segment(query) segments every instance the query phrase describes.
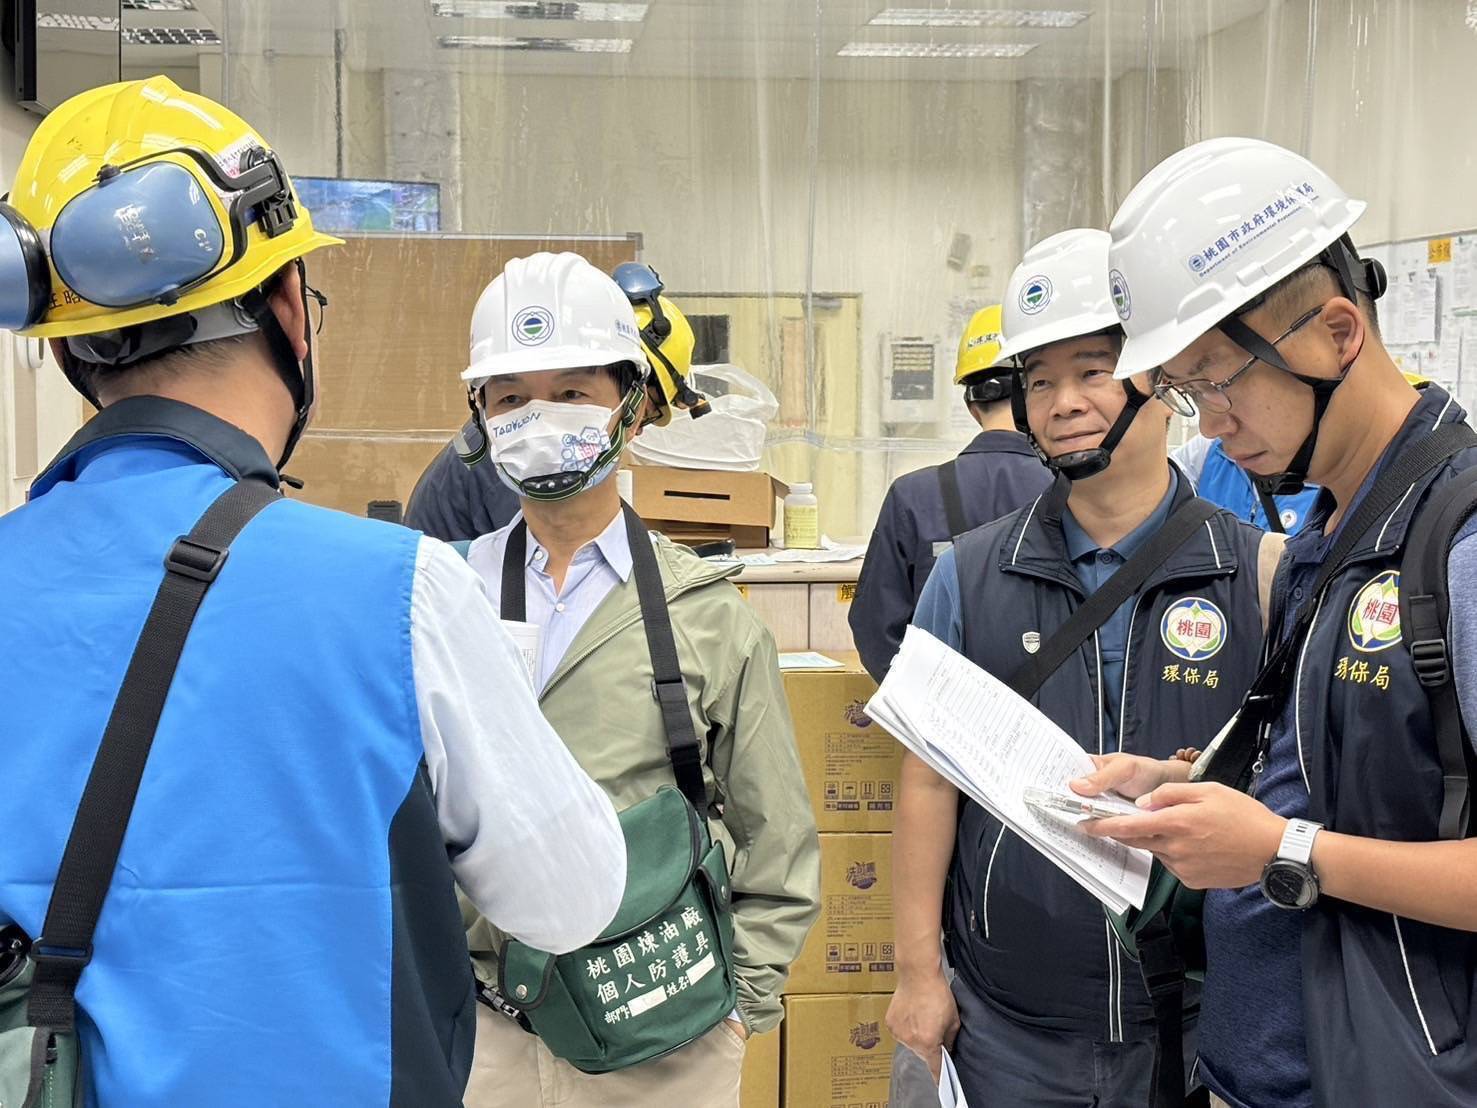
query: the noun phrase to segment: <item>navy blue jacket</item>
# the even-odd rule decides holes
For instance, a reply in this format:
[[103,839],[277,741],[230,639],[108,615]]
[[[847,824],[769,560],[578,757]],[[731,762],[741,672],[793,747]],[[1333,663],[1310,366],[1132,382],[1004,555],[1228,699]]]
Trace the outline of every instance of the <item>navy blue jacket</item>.
[[[1432,491],[1477,462],[1477,450],[1466,450],[1421,482],[1367,533],[1356,551],[1357,562],[1332,581],[1301,655],[1295,683],[1296,708],[1289,716],[1309,793],[1309,817],[1336,832],[1396,841],[1435,841],[1444,788],[1427,695],[1419,683],[1399,628],[1398,595],[1400,561],[1410,524]],[[1477,1105],[1477,1046],[1468,1042],[1469,1020],[1477,1006],[1477,935],[1396,917],[1325,896],[1305,915],[1302,941],[1304,1017],[1312,1085],[1316,1104]],[[1438,424],[1463,421],[1467,416],[1443,390],[1430,385],[1381,460],[1381,467]],[[1280,626],[1309,600],[1287,580],[1290,562],[1285,564],[1273,593]],[[1331,505],[1325,498],[1289,551],[1320,542]],[[1452,592],[1467,585],[1453,579]]]
[[[938,554],[952,542],[940,485],[940,466],[925,468],[898,478],[886,494],[861,572],[848,620],[862,661],[869,673],[880,682],[895,655]],[[979,526],[1027,504],[1051,484],[1051,474],[1034,453],[1025,437],[1014,431],[981,431],[956,459],[962,506],[969,526]]]
[[[961,815],[944,917],[950,961],[973,992],[1022,1023],[1106,1041],[1147,1038],[1153,1035],[1152,1010],[1137,966],[1123,955],[1097,900],[978,805],[966,802]],[[1129,625],[1116,749],[1162,759],[1185,745],[1204,746],[1236,710],[1258,667],[1263,639],[1257,561],[1265,534],[1220,510],[1151,575],[1137,593]],[[1060,523],[1045,495],[1032,505],[963,536],[956,542],[965,656],[1001,679],[1007,679],[1029,658],[1028,644],[1045,643],[1085,599],[1069,560]],[[1096,634],[1043,684],[1032,702],[1091,753],[1105,753],[1104,730],[1108,718]],[[1180,483],[1172,508],[1191,498],[1187,483]]]
[[469,468],[462,463],[449,443],[435,457],[422,473],[411,495],[404,520],[405,525],[447,542],[476,538],[494,531],[510,523],[520,508],[518,498],[501,480],[491,459]]

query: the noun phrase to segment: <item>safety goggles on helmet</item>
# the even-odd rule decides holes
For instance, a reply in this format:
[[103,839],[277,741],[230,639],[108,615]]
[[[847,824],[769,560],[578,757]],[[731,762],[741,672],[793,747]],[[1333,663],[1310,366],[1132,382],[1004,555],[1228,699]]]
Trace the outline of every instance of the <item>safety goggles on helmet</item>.
[[679,372],[661,347],[672,334],[673,326],[661,302],[664,284],[655,269],[645,263],[627,262],[616,267],[611,276],[634,307],[646,307],[651,315],[649,321],[641,330],[641,338],[648,353],[658,359],[665,368],[675,391],[675,400],[690,413],[692,418],[700,418],[711,410],[707,400],[688,384],[683,373]]
[[1006,370],[1002,372],[990,373],[979,373],[964,380],[964,395],[966,402],[978,404],[989,404],[1008,399],[1012,394],[1015,375],[1013,370]]
[[[121,309],[156,303],[170,304],[239,261],[246,252],[248,227],[256,224],[268,238],[290,229],[298,215],[287,177],[274,153],[252,145],[242,153],[237,171],[230,174],[205,152],[189,147],[172,148],[123,165],[105,165],[98,171],[96,183],[67,202],[44,237],[12,206],[0,203],[0,327],[17,330],[39,323],[55,296]],[[65,287],[52,293],[51,266]]]

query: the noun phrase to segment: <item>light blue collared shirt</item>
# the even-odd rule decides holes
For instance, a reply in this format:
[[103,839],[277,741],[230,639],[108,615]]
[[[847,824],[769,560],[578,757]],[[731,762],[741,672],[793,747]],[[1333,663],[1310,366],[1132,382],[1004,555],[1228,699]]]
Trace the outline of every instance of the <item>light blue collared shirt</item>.
[[[541,628],[539,657],[535,685],[540,694],[558,668],[574,639],[592,614],[617,585],[629,579],[632,569],[632,557],[623,516],[619,511],[608,526],[596,538],[576,551],[560,590],[546,571],[548,554],[529,531],[525,563],[526,621]],[[474,541],[468,551],[468,562],[482,577],[493,606],[501,612],[501,579],[503,556],[511,529],[523,520],[521,511],[508,526]]]

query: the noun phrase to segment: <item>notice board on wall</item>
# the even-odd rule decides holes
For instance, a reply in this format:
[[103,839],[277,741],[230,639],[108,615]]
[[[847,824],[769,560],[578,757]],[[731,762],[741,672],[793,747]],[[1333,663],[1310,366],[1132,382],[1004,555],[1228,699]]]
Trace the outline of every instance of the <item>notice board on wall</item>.
[[1402,370],[1427,377],[1449,390],[1470,413],[1477,401],[1477,229],[1429,237],[1392,241],[1360,247],[1361,256],[1378,259],[1386,268],[1390,286],[1377,305],[1382,341]]
[[422,469],[469,416],[460,375],[468,363],[471,312],[478,296],[510,259],[540,251],[573,251],[607,273],[620,263],[636,259],[639,237],[490,237],[463,235],[346,235],[346,245],[317,252],[308,259],[308,281],[330,298],[318,347],[318,408],[288,470],[306,483],[294,497],[362,516],[370,499],[406,501]]

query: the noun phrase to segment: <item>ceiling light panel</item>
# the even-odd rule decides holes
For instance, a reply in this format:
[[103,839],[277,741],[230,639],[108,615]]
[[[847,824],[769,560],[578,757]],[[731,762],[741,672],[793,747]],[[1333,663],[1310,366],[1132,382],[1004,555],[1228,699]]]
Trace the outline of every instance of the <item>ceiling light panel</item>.
[[869,21],[871,25],[892,26],[980,28],[985,27],[1018,29],[1023,28],[1065,29],[1074,27],[1089,18],[1090,12],[1072,10],[990,9],[886,8]]
[[437,40],[441,47],[451,49],[485,49],[530,52],[606,53],[623,54],[631,52],[634,39],[558,38],[516,37],[484,35],[444,35]]
[[1035,44],[926,43],[866,43],[854,42],[848,44],[838,52],[838,57],[961,59],[976,59],[985,58],[1006,59],[1023,57],[1035,48]]
[[221,45],[222,41],[217,32],[208,28],[132,27],[124,27],[122,31],[122,43],[129,45],[186,46]]
[[449,18],[465,18],[597,22],[642,22],[650,4],[629,2],[597,2],[593,0],[431,0],[432,15]]
[[126,11],[174,12],[191,11],[197,11],[194,0],[122,0],[121,7]]

